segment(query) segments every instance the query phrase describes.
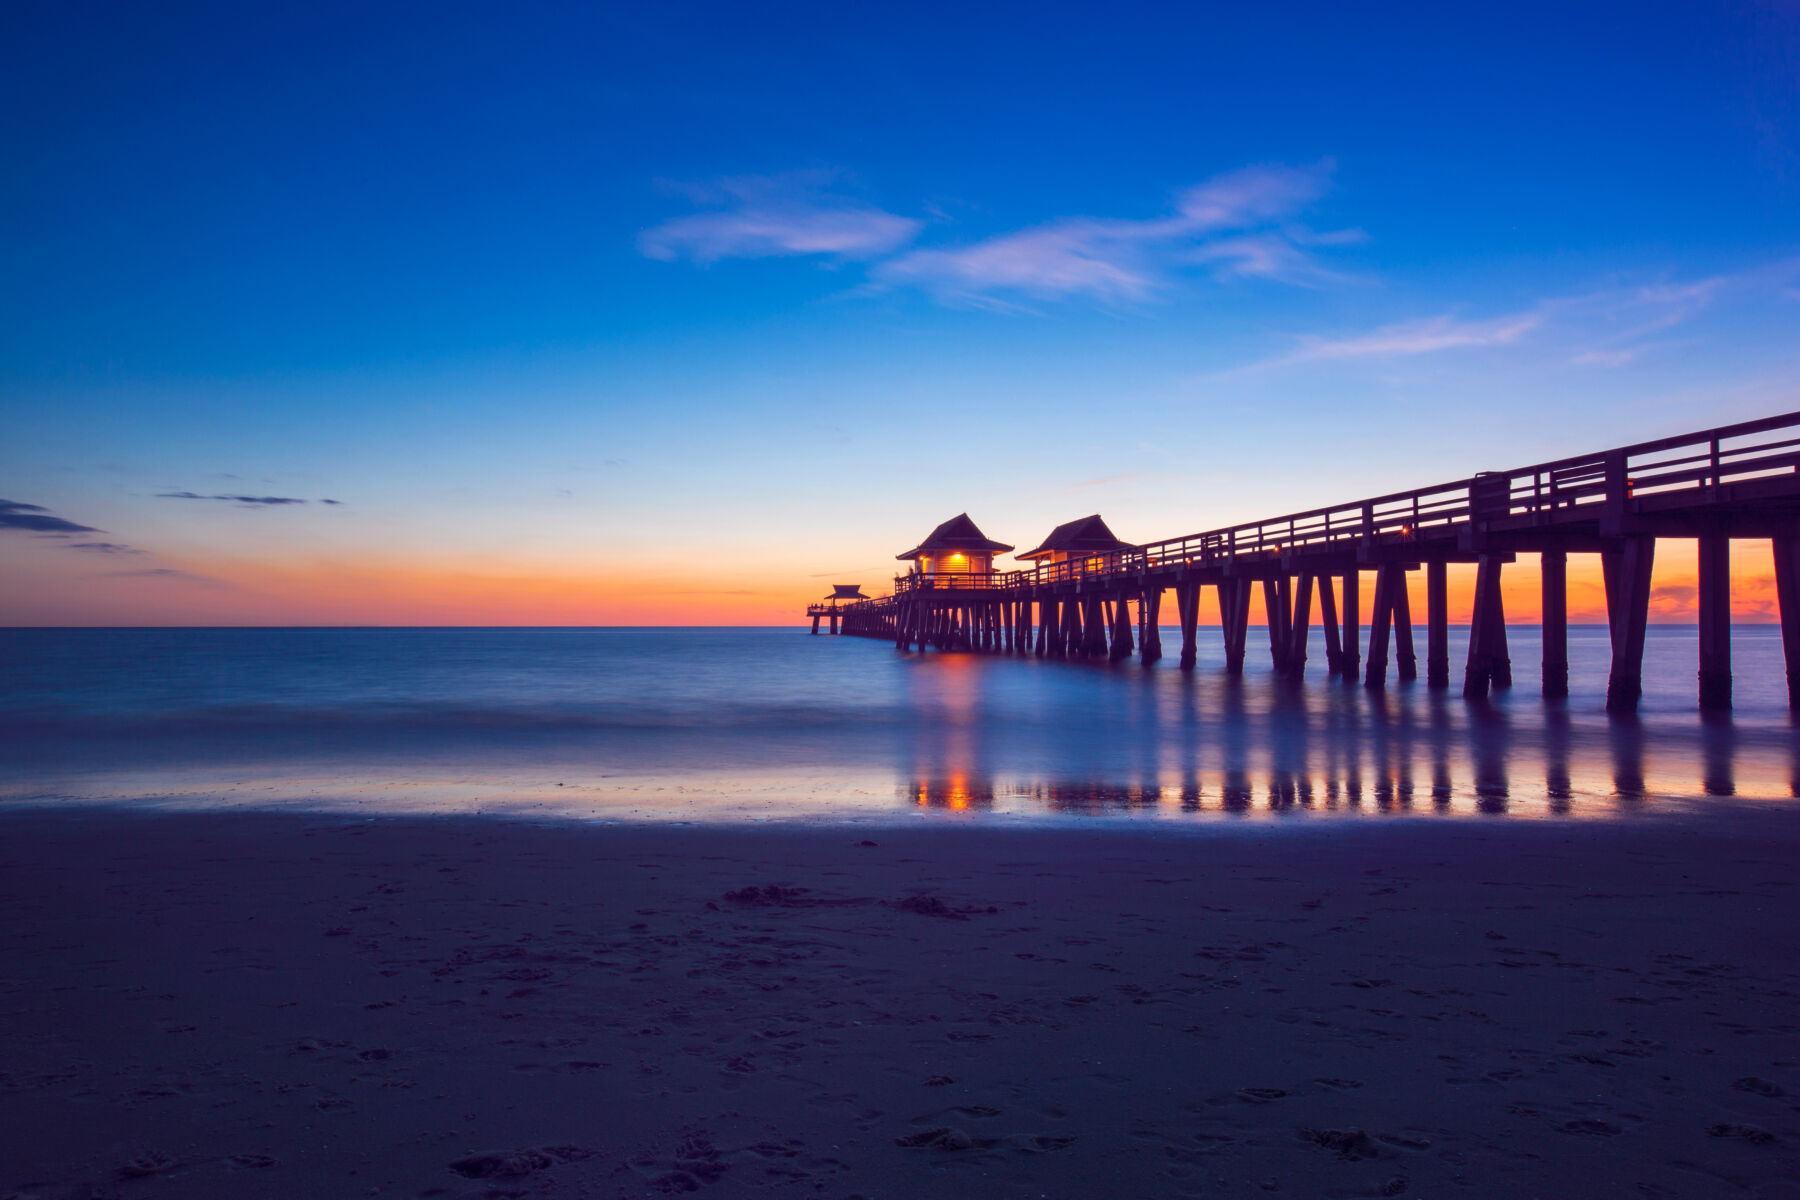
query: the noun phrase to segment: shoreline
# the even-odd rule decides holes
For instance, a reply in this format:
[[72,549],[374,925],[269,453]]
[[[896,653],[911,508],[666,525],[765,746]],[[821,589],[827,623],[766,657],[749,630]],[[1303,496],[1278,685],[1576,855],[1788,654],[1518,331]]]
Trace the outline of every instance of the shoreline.
[[647,1195],[1269,1195],[1800,1195],[1800,1086],[1796,812],[1744,802],[1699,820],[1207,823],[1204,838],[1167,823],[762,823],[722,826],[292,813],[0,809],[0,927],[8,1020],[0,1029],[0,1197]]

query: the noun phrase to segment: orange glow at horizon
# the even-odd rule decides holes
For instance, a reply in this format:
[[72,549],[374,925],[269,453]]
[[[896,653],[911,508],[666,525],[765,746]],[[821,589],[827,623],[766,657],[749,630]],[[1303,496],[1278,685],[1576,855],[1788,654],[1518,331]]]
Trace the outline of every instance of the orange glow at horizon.
[[[826,588],[792,559],[756,565],[748,557],[700,566],[663,562],[574,567],[553,562],[466,563],[451,559],[270,561],[239,558],[178,560],[181,570],[159,578],[76,577],[12,578],[0,602],[0,624],[26,626],[93,625],[357,625],[474,626],[709,625],[789,626],[803,623],[805,610]],[[1696,618],[1696,552],[1692,540],[1660,539],[1652,583],[1651,622],[1692,623]],[[1767,541],[1740,540],[1732,543],[1732,609],[1735,622],[1756,623],[1779,620],[1771,551]],[[1572,553],[1568,561],[1568,610],[1570,623],[1605,624],[1606,610],[1598,556]],[[1534,624],[1541,619],[1539,559],[1523,553],[1502,571],[1507,620]],[[1475,570],[1472,564],[1452,564],[1448,570],[1450,622],[1469,621]],[[1409,597],[1416,626],[1426,621],[1425,571],[1409,572]],[[1200,623],[1219,624],[1216,588],[1202,590]],[[1373,572],[1362,573],[1359,617],[1366,627],[1373,598]],[[1265,624],[1260,587],[1252,587],[1251,623]],[[1161,610],[1165,624],[1176,619],[1171,596]],[[886,579],[865,586],[872,596],[886,593]],[[1319,621],[1320,605],[1315,595],[1311,619]]]
[[59,581],[47,581],[37,593],[16,589],[0,610],[0,625],[395,625],[399,626],[794,625],[824,589],[817,582],[791,573],[704,570],[663,564],[575,569],[535,562],[470,566],[450,561],[323,560],[298,564],[236,559],[212,561],[182,560],[180,573],[165,577],[91,579],[73,593]]

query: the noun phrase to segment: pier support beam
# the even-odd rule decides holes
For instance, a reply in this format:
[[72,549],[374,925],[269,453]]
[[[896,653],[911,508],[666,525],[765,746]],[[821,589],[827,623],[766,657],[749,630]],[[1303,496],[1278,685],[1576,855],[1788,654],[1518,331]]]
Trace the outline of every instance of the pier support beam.
[[1463,693],[1466,698],[1485,698],[1491,689],[1510,686],[1511,674],[1501,587],[1502,557],[1495,555],[1482,555],[1479,560]]
[[1227,578],[1218,584],[1224,645],[1226,674],[1232,676],[1242,676],[1246,650],[1251,581],[1246,578]]
[[1567,697],[1568,693],[1567,590],[1567,553],[1559,550],[1543,552],[1541,556],[1542,624],[1543,655],[1542,660],[1542,693],[1547,698]]
[[1641,674],[1655,542],[1654,537],[1639,535],[1621,538],[1617,548],[1603,553],[1602,562],[1607,594],[1612,656],[1606,703],[1609,712],[1636,712],[1642,691]]
[[1302,678],[1305,670],[1315,576],[1310,573],[1301,573],[1296,580],[1293,601],[1292,618],[1288,625],[1289,634],[1284,667],[1285,673],[1294,678]]
[[1357,680],[1361,668],[1360,617],[1360,572],[1353,569],[1344,573],[1341,608],[1343,676],[1346,682],[1353,683]]
[[1434,560],[1426,565],[1427,585],[1427,686],[1433,688],[1446,688],[1449,683],[1447,597],[1447,563]]
[[1083,631],[1082,653],[1088,657],[1104,657],[1108,650],[1107,628],[1104,620],[1102,599],[1098,593],[1089,593],[1083,605],[1082,621]]
[[1725,534],[1708,534],[1698,539],[1699,705],[1702,710],[1729,710],[1732,706],[1730,567],[1730,540]]
[[1385,688],[1394,600],[1394,569],[1383,565],[1377,571],[1371,619],[1365,686],[1370,689],[1380,690]]
[[1790,530],[1772,539],[1772,547],[1790,708],[1800,709],[1800,531]]
[[1082,649],[1082,607],[1079,597],[1070,596],[1062,601],[1063,627],[1063,653],[1065,657],[1079,657]]
[[1163,593],[1162,587],[1158,585],[1145,587],[1140,604],[1140,661],[1147,665],[1160,659],[1162,655],[1160,632],[1160,609]]
[[1285,575],[1278,578],[1264,579],[1262,589],[1273,670],[1279,674],[1285,672],[1290,631],[1289,627],[1290,579]]
[[1181,582],[1176,585],[1177,611],[1182,640],[1179,662],[1180,669],[1192,670],[1197,660],[1197,616],[1200,584],[1192,582]]
[[1109,659],[1114,662],[1130,657],[1133,651],[1133,640],[1130,611],[1129,594],[1125,592],[1120,592],[1113,604],[1113,618]]
[[1322,626],[1326,650],[1328,676],[1341,674],[1343,670],[1343,652],[1335,597],[1333,576],[1326,574],[1318,577],[1316,581],[1319,594]]
[[1417,667],[1406,567],[1395,565],[1387,569],[1392,571],[1390,598],[1395,641],[1397,678],[1401,681],[1411,681],[1417,678]]
[[811,619],[811,636],[818,636],[821,617],[819,614],[814,614]]

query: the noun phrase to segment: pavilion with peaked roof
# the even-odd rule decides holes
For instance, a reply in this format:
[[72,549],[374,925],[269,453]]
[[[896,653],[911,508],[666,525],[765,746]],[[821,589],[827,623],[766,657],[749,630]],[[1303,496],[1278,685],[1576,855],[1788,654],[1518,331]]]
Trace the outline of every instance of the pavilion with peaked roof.
[[834,584],[832,594],[808,606],[808,615],[811,619],[813,635],[818,635],[821,618],[828,618],[830,634],[838,635],[840,616],[845,610],[841,606],[872,599],[862,592],[859,584]]
[[938,525],[918,546],[895,556],[900,560],[911,560],[919,574],[966,573],[985,574],[993,572],[993,555],[1014,550],[1013,546],[990,539],[976,526],[966,512]]
[[1138,548],[1116,537],[1098,513],[1056,526],[1039,546],[1015,557],[1043,565],[1083,559],[1093,556],[1114,554]]

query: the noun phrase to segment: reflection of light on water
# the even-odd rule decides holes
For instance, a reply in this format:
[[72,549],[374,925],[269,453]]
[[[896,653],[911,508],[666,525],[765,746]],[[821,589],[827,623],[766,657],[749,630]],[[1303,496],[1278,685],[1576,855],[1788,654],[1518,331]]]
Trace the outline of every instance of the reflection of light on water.
[[928,670],[918,672],[908,678],[914,689],[911,698],[916,708],[948,718],[953,724],[966,724],[975,711],[982,695],[982,678],[987,660],[975,654],[954,653],[936,656],[930,661]]
[[961,811],[976,807],[991,808],[995,797],[991,785],[983,787],[973,784],[967,773],[957,773],[939,781],[915,780],[911,785],[911,794],[915,805],[920,808],[937,808]]
[[[1696,792],[1675,790],[1671,777],[1598,774],[1528,782],[1473,765],[1432,775],[1428,785],[1393,764],[1386,773],[1344,777],[1315,772],[1203,770],[1146,782],[1056,781],[1001,776],[988,781],[960,774],[911,781],[901,790],[915,808],[954,811],[974,809],[1010,814],[1114,815],[1174,819],[1209,815],[1254,820],[1309,813],[1349,816],[1417,816],[1599,819],[1665,807],[1696,798]],[[1770,786],[1707,793],[1747,800],[1793,799],[1792,786]]]

